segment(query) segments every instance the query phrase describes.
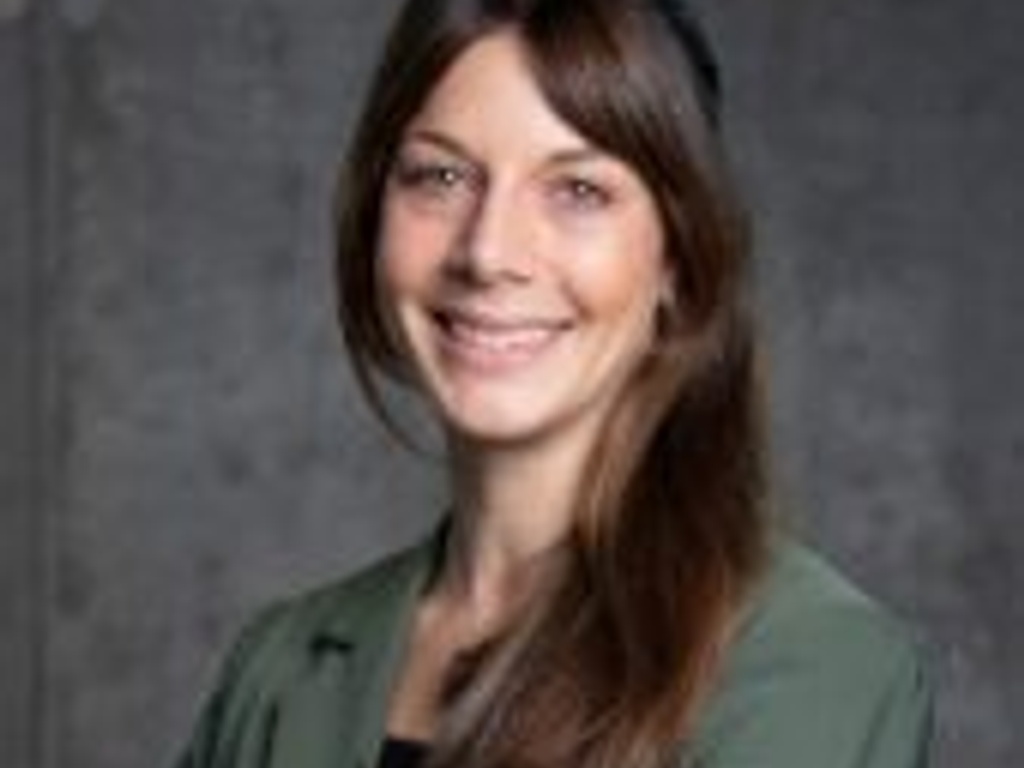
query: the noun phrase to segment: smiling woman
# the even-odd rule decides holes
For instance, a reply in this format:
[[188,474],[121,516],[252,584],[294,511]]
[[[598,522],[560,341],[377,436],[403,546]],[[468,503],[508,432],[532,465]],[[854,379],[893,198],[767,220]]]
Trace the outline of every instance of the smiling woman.
[[188,768],[328,768],[416,760],[437,768],[654,768],[695,764],[707,768],[913,768],[923,760],[929,697],[914,650],[895,621],[814,554],[770,526],[754,334],[746,277],[748,254],[745,220],[731,192],[718,138],[718,82],[711,52],[687,8],[667,0],[411,0],[396,25],[342,176],[338,215],[339,314],[354,366],[373,404],[381,375],[405,383],[425,397],[445,430],[451,474],[451,512],[428,541],[352,577],[267,611],[241,639],[182,764]]
[[478,42],[451,67],[407,129],[384,198],[380,246],[380,282],[406,353],[456,441],[500,442],[550,440],[547,450],[584,457],[622,386],[654,343],[654,316],[659,299],[670,300],[662,230],[655,201],[641,179],[626,163],[593,146],[553,112],[536,85],[518,37],[506,31]]

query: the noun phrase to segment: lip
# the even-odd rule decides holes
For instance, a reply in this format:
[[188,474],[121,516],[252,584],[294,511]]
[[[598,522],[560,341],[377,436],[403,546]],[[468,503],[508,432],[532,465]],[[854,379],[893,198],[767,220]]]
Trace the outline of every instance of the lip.
[[447,361],[475,373],[491,375],[512,373],[536,363],[550,351],[572,327],[572,322],[564,319],[459,307],[444,307],[433,312],[433,319],[440,334],[442,352]]

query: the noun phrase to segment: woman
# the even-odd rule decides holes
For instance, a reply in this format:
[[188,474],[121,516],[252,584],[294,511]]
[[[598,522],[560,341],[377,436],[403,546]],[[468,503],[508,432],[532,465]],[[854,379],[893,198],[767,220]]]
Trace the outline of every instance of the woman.
[[430,540],[346,580],[271,609],[240,640],[182,765],[192,768],[315,768],[421,764],[438,768],[649,768],[690,765],[708,768],[908,768],[923,764],[928,699],[915,654],[896,624],[819,559],[769,526],[755,354],[746,278],[746,233],[719,154],[717,72],[706,42],[686,8],[669,0],[410,0],[394,30],[342,178],[339,218],[339,277],[342,327],[361,383],[380,409],[379,378],[401,381],[423,394],[444,425],[451,471],[452,511]]

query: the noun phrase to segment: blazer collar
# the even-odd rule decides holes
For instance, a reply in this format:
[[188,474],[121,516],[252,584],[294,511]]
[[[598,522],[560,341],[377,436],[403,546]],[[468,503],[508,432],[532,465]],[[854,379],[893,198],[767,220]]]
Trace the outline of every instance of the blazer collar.
[[350,649],[356,648],[369,640],[378,645],[383,636],[402,638],[419,599],[427,588],[443,553],[446,524],[442,523],[421,541],[388,557],[350,581],[329,608],[324,620],[313,637],[313,642],[319,646],[327,644]]
[[281,705],[277,735],[283,763],[273,763],[273,768],[369,768],[376,765],[385,730],[389,698],[406,648],[417,601],[427,587],[443,547],[443,525],[427,539],[324,591],[313,601],[312,630],[308,636],[316,674],[306,676],[301,684],[292,687]]

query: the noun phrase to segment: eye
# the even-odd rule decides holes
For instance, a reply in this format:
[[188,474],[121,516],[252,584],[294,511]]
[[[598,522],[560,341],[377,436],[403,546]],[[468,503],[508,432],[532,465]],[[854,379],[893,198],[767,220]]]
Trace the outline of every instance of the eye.
[[608,186],[600,182],[577,175],[563,176],[555,180],[552,190],[555,200],[561,206],[571,210],[586,211],[599,210],[607,207],[614,201],[614,196]]
[[438,159],[421,159],[399,158],[394,167],[393,176],[399,188],[434,198],[442,198],[453,194],[463,188],[473,187],[475,181],[475,174],[463,164],[454,161]]

